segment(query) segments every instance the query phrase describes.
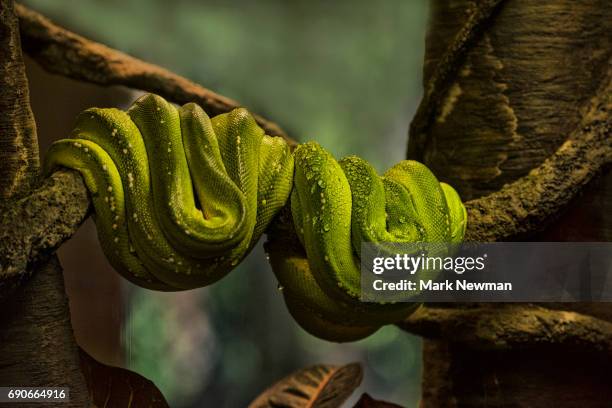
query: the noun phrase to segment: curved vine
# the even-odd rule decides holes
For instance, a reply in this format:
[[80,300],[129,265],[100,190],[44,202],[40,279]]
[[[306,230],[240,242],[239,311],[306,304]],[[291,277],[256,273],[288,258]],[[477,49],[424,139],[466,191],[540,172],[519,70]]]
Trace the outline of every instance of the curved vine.
[[338,161],[318,144],[310,142],[299,146],[292,154],[283,138],[267,136],[247,111],[241,108],[211,118],[193,102],[177,108],[159,96],[147,93],[127,110],[91,108],[80,114],[71,138],[56,141],[49,150],[45,162],[45,172],[50,173],[62,166],[81,172],[96,210],[94,216],[103,250],[113,266],[125,277],[138,285],[155,290],[180,290],[209,285],[227,274],[247,255],[281,209],[290,201],[295,246],[269,245],[268,250],[274,271],[281,285],[288,308],[297,321],[312,334],[333,341],[355,340],[371,334],[382,325],[400,321],[414,309],[414,304],[360,302],[360,260],[361,242],[457,242],[462,240],[466,225],[466,211],[457,193],[450,186],[439,182],[427,167],[415,161],[401,161],[380,177],[367,161],[354,156]]

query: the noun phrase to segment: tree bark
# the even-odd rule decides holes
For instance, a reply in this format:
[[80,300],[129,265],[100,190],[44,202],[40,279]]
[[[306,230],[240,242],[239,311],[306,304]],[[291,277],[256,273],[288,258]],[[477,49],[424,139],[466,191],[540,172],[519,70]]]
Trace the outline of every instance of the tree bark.
[[[575,133],[600,125],[600,135],[606,143],[610,143],[610,6],[603,0],[568,1],[507,0],[499,2],[462,0],[456,1],[437,0],[433,2],[426,51],[424,72],[426,96],[411,126],[408,156],[425,162],[440,178],[456,187],[469,206],[473,212],[476,202],[506,202],[510,212],[523,212],[526,223],[549,205],[558,205],[561,195],[536,210],[521,205],[529,195],[549,194],[552,189],[565,192],[564,210],[546,230],[534,235],[533,228],[515,228],[516,234],[505,235],[506,239],[610,241],[610,187],[612,183],[608,154],[595,170],[587,159],[584,165],[572,167],[571,160],[554,171],[568,179],[593,170],[593,181],[571,190],[561,181],[548,184],[543,177],[534,177],[534,170],[572,144]],[[612,395],[612,379],[606,374],[612,361],[612,318],[605,305],[579,304],[543,305],[429,305],[413,315],[401,326],[426,337],[424,347],[423,407],[515,406],[546,407],[609,406]],[[504,218],[490,212],[490,229],[482,222],[477,230],[467,228],[474,239],[501,238],[493,230],[503,227]],[[507,183],[530,179],[534,182],[524,195],[504,194]],[[481,17],[477,26],[467,37],[465,28],[477,15]],[[584,155],[596,154],[597,147],[586,147]],[[584,123],[591,114],[597,117],[590,125]]]
[[424,78],[427,90],[432,79],[441,82],[440,89],[427,105],[430,109],[418,109],[429,113],[417,116],[411,126],[409,156],[421,159],[441,178],[449,182],[458,189],[464,201],[486,195],[523,176],[554,153],[581,122],[586,108],[610,69],[610,7],[605,0],[587,0],[579,2],[564,0],[541,2],[530,0],[503,0],[479,27],[482,31],[479,36],[473,35],[471,43],[451,61],[445,58],[464,34],[462,29],[482,7],[488,6],[488,1],[461,0],[451,2],[433,1],[426,47]]
[[0,386],[52,387],[69,387],[70,402],[44,403],[50,407],[76,407],[81,408],[90,406],[89,394],[80,367],[78,349],[73,336],[67,298],[65,294],[62,270],[55,254],[49,261],[35,268],[32,278],[12,296],[2,304],[2,314],[0,318],[0,353],[2,363],[0,367]]
[[[62,271],[56,256],[52,255],[39,264],[25,264],[18,270],[12,270],[3,277],[3,286],[16,287],[21,283],[20,289],[2,299],[2,313],[0,317],[0,386],[70,386],[70,403],[50,403],[45,406],[80,407],[89,406],[90,402],[84,379],[80,371],[78,350],[73,335],[69,318],[68,303],[64,290]],[[39,155],[35,124],[29,103],[29,93],[20,44],[18,21],[12,0],[1,0],[0,19],[0,193],[3,208],[7,208],[20,197],[29,193],[34,186],[39,170]],[[4,229],[1,234],[4,241],[12,239]]]
[[2,1],[0,12],[0,87],[1,91],[0,104],[0,110],[3,116],[0,122],[0,198],[7,199],[22,195],[30,189],[36,177],[39,166],[39,156],[34,119],[29,104],[29,94],[24,69],[17,22],[12,1]]
[[[612,84],[608,78],[593,98],[579,128],[575,129],[561,148],[527,176],[507,185],[496,193],[466,202],[469,221],[466,239],[474,241],[489,241],[502,240],[541,230],[612,157],[612,140],[607,137],[611,124],[606,118],[612,101]],[[164,69],[136,59],[60,27],[41,15],[23,6],[17,6],[24,49],[48,71],[72,78],[104,85],[121,84],[151,92],[157,92],[176,103],[197,102],[210,112],[224,112],[240,105],[228,99]],[[9,254],[9,258],[0,268],[0,277],[28,262],[33,262],[51,252],[74,233],[88,213],[89,199],[75,199],[88,196],[81,177],[59,172],[38,189],[6,211],[0,223],[13,223],[13,219],[27,211],[33,214],[44,212],[47,216],[27,218],[11,231],[19,238],[0,245],[0,253]],[[410,154],[421,155],[430,122],[445,95],[446,89],[462,59],[498,10],[502,0],[485,0],[469,16],[428,77],[425,95],[411,127]],[[258,122],[271,134],[286,135],[273,121],[259,117]],[[297,143],[287,136],[283,136],[292,147]],[[2,295],[2,280],[0,280],[0,298]]]
[[[540,237],[562,237],[569,225],[583,237],[606,237],[601,223],[591,223],[587,234],[580,226],[591,212],[605,213],[604,187],[611,185],[608,171],[583,196],[570,201],[610,160],[610,125],[609,12],[604,0],[538,2],[534,0],[459,0],[452,2],[434,0],[425,67],[426,95],[411,127],[409,157],[420,159],[460,190],[469,212],[468,237],[473,240],[506,239],[533,232],[561,208],[570,207],[559,221]],[[424,406],[526,405],[595,406],[609,400],[609,383],[596,377],[610,357],[608,312],[585,305],[566,312],[568,305],[554,305],[558,311],[530,306],[424,308],[402,326],[431,338],[425,342]],[[222,112],[237,104],[173,74],[59,28],[43,17],[19,6],[23,34],[28,52],[52,72],[87,81],[105,84],[118,83],[160,93],[179,103],[194,99]],[[10,214],[25,214],[48,208],[49,214],[33,232],[24,220],[17,243],[8,243],[2,253],[18,254],[0,266],[1,283],[6,284],[7,271],[21,277],[73,232],[87,212],[87,198],[68,205],[71,196],[87,197],[80,178],[62,172],[30,194],[29,177],[37,170],[35,136],[26,103],[21,105],[22,125],[2,135],[2,145],[22,153],[1,158],[9,181],[4,188],[15,198],[29,192],[21,201],[13,201]],[[74,349],[69,324],[55,312],[41,314],[41,323],[58,319],[58,338],[68,339],[53,361],[37,360],[36,350],[17,344],[19,322],[9,314],[2,322],[7,328],[7,351],[19,350],[21,360],[33,366],[17,370],[13,364],[0,370],[49,374],[63,362],[71,366],[65,373],[74,373]],[[61,311],[63,290],[48,277],[50,285],[34,285],[42,294],[35,293],[6,309],[30,313],[27,302],[50,297]],[[44,344],[41,332],[32,329],[28,344]],[[525,375],[537,388],[526,387],[522,379]],[[260,123],[274,130],[276,125],[260,118]],[[62,295],[55,299],[44,291]],[[14,31],[15,23],[5,24]]]

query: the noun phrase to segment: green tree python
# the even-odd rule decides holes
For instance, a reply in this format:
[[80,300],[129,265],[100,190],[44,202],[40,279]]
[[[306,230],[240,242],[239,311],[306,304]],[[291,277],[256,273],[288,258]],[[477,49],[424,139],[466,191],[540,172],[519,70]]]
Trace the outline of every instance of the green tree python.
[[62,166],[80,172],[91,196],[100,243],[112,266],[127,279],[144,288],[168,291],[189,289],[209,285],[226,275],[247,255],[281,210],[290,212],[292,236],[285,240],[271,238],[266,248],[290,313],[304,329],[316,336],[333,341],[353,341],[367,336],[383,325],[396,322],[407,316],[416,306],[411,303],[364,303],[359,300],[360,286],[359,254],[362,242],[461,242],[466,226],[466,211],[457,193],[449,185],[439,182],[426,166],[414,161],[402,161],[380,176],[367,161],[353,156],[338,161],[316,142],[299,145],[293,152],[283,139],[266,135],[246,109],[240,108],[211,118],[193,102],[177,108],[159,96],[148,94],[140,98],[127,110],[90,108],[78,116],[71,138],[54,141],[44,161],[47,175]]

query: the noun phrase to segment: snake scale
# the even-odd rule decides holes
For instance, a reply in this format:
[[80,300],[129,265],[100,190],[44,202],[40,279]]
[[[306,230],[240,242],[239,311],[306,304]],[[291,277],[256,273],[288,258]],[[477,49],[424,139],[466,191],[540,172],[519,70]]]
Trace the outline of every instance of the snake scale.
[[142,287],[164,291],[183,290],[209,285],[226,275],[247,255],[281,210],[290,212],[292,236],[286,239],[269,239],[266,249],[290,313],[305,330],[319,337],[334,341],[353,341],[367,336],[383,325],[400,321],[416,307],[410,303],[364,303],[359,301],[360,285],[359,255],[362,242],[461,242],[466,226],[466,211],[457,193],[449,185],[439,182],[427,167],[415,161],[402,161],[380,176],[366,160],[351,156],[338,161],[317,143],[309,142],[298,146],[293,152],[283,139],[266,135],[246,109],[241,108],[210,118],[197,104],[190,103],[178,108],[157,95],[147,94],[138,99],[126,112],[112,108],[91,108],[80,114],[70,138],[54,142],[46,155],[44,168],[47,175],[63,166],[80,172],[91,195],[95,220],[101,245],[112,266],[127,279]]

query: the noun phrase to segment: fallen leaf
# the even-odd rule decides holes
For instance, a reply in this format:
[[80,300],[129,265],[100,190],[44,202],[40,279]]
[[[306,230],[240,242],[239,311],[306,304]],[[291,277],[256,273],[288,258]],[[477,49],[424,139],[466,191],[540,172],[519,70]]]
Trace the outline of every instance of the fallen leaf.
[[357,362],[342,366],[318,365],[300,370],[284,378],[266,390],[250,404],[248,408],[337,408],[347,399],[360,384],[363,376],[362,368]]
[[138,374],[126,369],[106,365],[99,362],[87,354],[84,350],[80,349],[80,357],[81,369],[84,375],[93,403],[100,408],[119,408],[123,407],[138,408],[170,408],[163,395],[153,382]]

